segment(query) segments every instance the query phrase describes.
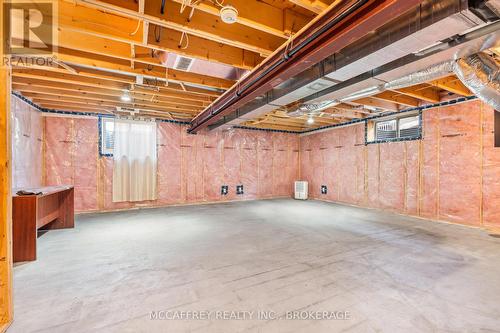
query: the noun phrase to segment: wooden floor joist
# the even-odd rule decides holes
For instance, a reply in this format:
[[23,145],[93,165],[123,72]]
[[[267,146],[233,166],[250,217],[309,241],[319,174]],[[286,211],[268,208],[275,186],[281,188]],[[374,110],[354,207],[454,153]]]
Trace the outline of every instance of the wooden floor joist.
[[[75,110],[103,108],[110,113],[112,107],[149,108],[156,112],[163,107],[165,115],[177,110],[180,117],[194,117],[237,82],[231,79],[243,75],[242,70],[252,69],[296,32],[302,28],[318,14],[337,5],[338,0],[290,0],[277,2],[233,0],[230,4],[238,9],[238,22],[229,25],[220,21],[220,7],[210,2],[185,2],[181,0],[166,0],[163,15],[155,2],[144,0],[58,0],[58,47],[55,52],[56,62],[52,66],[23,68],[27,65],[14,68],[13,81],[16,91],[44,105],[57,106]],[[471,93],[454,75],[431,82],[390,91],[385,91],[325,110],[322,116],[312,115],[315,123],[307,124],[308,116],[292,118],[274,111],[250,122],[260,126],[278,126],[291,129],[316,127],[365,117],[377,112],[392,111],[438,102],[445,92],[468,97]],[[171,58],[180,55],[203,60],[234,71],[217,77],[207,64],[204,72],[185,71],[172,68],[174,62]],[[132,98],[131,103],[125,103],[120,98],[126,91]]]

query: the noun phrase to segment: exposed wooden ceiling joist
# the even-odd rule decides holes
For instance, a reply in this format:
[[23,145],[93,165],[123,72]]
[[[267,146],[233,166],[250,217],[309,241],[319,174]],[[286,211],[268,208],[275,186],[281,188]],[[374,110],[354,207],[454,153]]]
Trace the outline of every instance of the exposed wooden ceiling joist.
[[472,93],[458,78],[454,76],[450,76],[450,77],[443,78],[429,82],[430,85],[434,86],[452,93],[464,96],[470,96],[473,94]]
[[[36,100],[35,98],[34,102],[40,105],[45,108],[50,109],[57,110],[78,111],[85,112],[108,113],[116,113],[116,107],[111,107],[104,105],[100,105],[96,103],[79,104],[72,102],[52,101]],[[153,112],[160,115],[175,115],[175,117],[188,118],[192,117],[192,113],[187,112],[167,109],[157,110],[147,107],[143,108],[137,107],[139,111],[149,112]],[[128,108],[134,108],[133,106]]]
[[[109,96],[121,96],[124,89],[116,86],[96,86],[90,83],[71,83],[71,84],[59,82],[48,79],[37,79],[15,76],[13,76],[13,83],[17,86],[22,86],[24,91],[50,90],[54,90],[54,89],[71,93],[73,92],[83,94],[99,94]],[[173,92],[160,90],[159,91],[140,88],[136,88],[129,93],[135,97],[147,99],[160,98],[164,98],[171,101],[188,103],[191,102],[196,102],[203,103],[205,106],[211,102],[206,97],[193,95],[184,95]]]
[[299,6],[317,14],[321,13],[328,8],[328,5],[321,1],[317,0],[288,0],[291,2]]
[[[91,100],[100,100],[121,103],[121,93],[113,91],[107,92],[107,94],[91,93],[87,91],[84,92],[80,91],[51,88],[38,87],[14,83],[13,86],[13,90],[20,92],[27,97],[31,97],[39,95],[46,95],[66,97],[87,98]],[[157,102],[160,104],[165,103],[166,105],[173,104],[180,106],[199,108],[203,108],[209,103],[181,99],[167,98],[158,95],[152,96],[141,94],[130,93],[134,101]]]
[[[120,7],[106,4],[102,1],[94,1],[100,5],[93,7],[112,8],[105,11],[87,7],[88,2],[76,1],[81,5],[76,5],[62,1],[59,8],[59,26],[66,31],[70,31],[82,33],[112,40],[130,43],[136,45],[144,45],[145,40],[147,46],[187,56],[221,63],[245,69],[251,69],[263,60],[259,53],[240,48],[235,46],[193,35],[189,35],[189,44],[188,48],[179,47],[183,30],[176,30],[164,27],[160,30],[160,24],[149,24],[148,30],[144,29],[143,21],[136,16],[132,18],[121,13]],[[124,10],[128,13],[140,14],[134,11]],[[145,31],[147,36],[142,36]]]
[[[287,38],[290,34],[298,31],[309,22],[311,18],[293,11],[288,8],[278,8],[262,1],[232,0],[231,5],[238,9],[238,20],[236,24],[243,25],[282,38]],[[215,4],[208,1],[201,1],[192,6],[198,10],[212,15],[216,17],[220,17],[220,8]],[[172,0],[182,5],[184,0]]]
[[392,101],[388,101],[380,99],[377,99],[373,97],[364,97],[366,98],[361,98],[351,102],[354,103],[370,107],[380,108],[380,109],[392,111],[396,111],[400,110],[398,104]]
[[[103,99],[108,98],[118,98],[122,96],[122,91],[84,86],[79,85],[55,84],[51,82],[46,82],[40,81],[34,82],[28,79],[29,83],[23,82],[24,78],[16,78],[13,82],[13,89],[20,92],[34,93],[38,92],[51,95],[72,96],[78,97],[83,96],[89,96],[89,98],[99,98]],[[162,94],[161,92],[157,93],[153,93],[149,90],[148,93],[133,91],[130,94],[134,100],[155,101],[153,100],[175,103],[178,105],[183,105],[199,107],[205,107],[210,103],[199,99],[186,99]]]
[[181,5],[172,1],[166,1],[164,15],[160,14],[157,2],[151,1],[146,1],[145,13],[150,15],[144,15],[147,17],[159,17],[152,23],[176,30],[181,32],[185,32],[191,36],[196,36],[217,42],[236,47],[259,54],[264,57],[270,54],[283,43],[283,39],[274,35],[239,24],[227,24],[221,21],[221,19],[203,11],[195,11],[192,16],[189,7],[181,13]]
[[[396,112],[409,107],[415,107],[431,103],[437,103],[441,101],[440,96],[447,92],[464,96],[470,96],[471,92],[466,88],[456,76],[452,76],[426,83],[419,84],[408,87],[395,90],[389,90],[347,103],[342,103],[328,109],[322,111],[323,114],[329,114],[334,122],[343,122],[355,119],[367,118],[371,115],[375,115],[380,111],[389,111]],[[253,120],[243,123],[248,126],[252,124],[264,127],[268,124],[273,124],[286,127],[290,125],[287,116],[286,112],[276,110]],[[311,125],[306,123],[307,115],[293,119],[303,121],[304,128],[314,128],[324,126],[324,118],[317,117],[313,116],[314,121]],[[369,110],[374,107],[378,108],[377,112]],[[289,130],[295,130],[295,127],[288,127]]]
[[440,102],[439,89],[433,87],[426,84],[421,84],[410,87],[402,88],[394,90],[401,93],[427,102],[436,103]]
[[[189,46],[186,50],[179,46],[179,42],[182,37],[182,33],[178,31],[163,28],[161,34],[158,28],[155,33],[155,27],[153,24],[149,31],[148,40],[148,44],[156,48],[184,55],[190,57],[221,63],[243,69],[252,69],[260,63],[264,59],[259,54],[228,45],[206,40],[197,36],[189,36]],[[160,33],[160,39],[158,37]]]
[[[87,36],[77,41],[66,41],[63,39],[62,45],[58,48],[56,54],[57,60],[70,65],[85,66],[92,68],[105,70],[134,76],[141,75],[162,80],[169,80],[173,82],[181,82],[198,86],[219,89],[227,89],[233,85],[235,81],[204,75],[167,68],[161,64],[153,64],[153,61],[143,58],[130,58],[130,48],[125,44],[120,50],[116,46],[120,42],[101,40],[97,37],[91,36]],[[131,60],[136,62],[132,69]],[[97,51],[98,47],[106,51]],[[91,39],[94,43],[89,43]]]
[[418,107],[419,105],[419,100],[416,98],[409,96],[396,92],[389,91],[385,91],[380,93],[373,96],[373,98],[385,101],[393,102],[400,105],[412,107]]
[[135,99],[132,103],[124,103],[118,98],[111,99],[107,98],[101,99],[88,96],[78,96],[58,95],[46,94],[42,93],[24,92],[23,95],[34,100],[43,101],[53,101],[68,102],[78,104],[98,105],[102,106],[111,107],[117,106],[122,107],[130,107],[132,108],[138,106],[147,107],[152,109],[159,108],[165,108],[165,109],[181,111],[187,113],[196,113],[200,111],[200,107],[185,105],[178,105],[174,103],[155,101],[151,102],[151,101]]
[[[262,45],[267,43],[258,41],[258,36],[245,38],[245,34],[238,34],[237,32],[224,29],[215,30],[211,29],[207,31],[205,25],[208,22],[200,22],[198,19],[186,25],[181,14],[168,16],[169,20],[163,19],[158,10],[156,15],[147,14],[153,4],[152,2],[146,2],[145,13],[141,14],[137,9],[128,9],[121,4],[118,6],[104,1],[96,0],[72,0],[73,3],[93,8],[117,15],[134,19],[138,22],[149,22],[149,34],[155,29],[151,26],[157,26],[167,30],[165,34],[171,35],[175,30],[178,34],[187,33],[190,37],[197,37],[203,40],[193,41],[195,44],[212,42],[215,44],[221,44],[248,51],[257,54],[268,55],[272,52],[271,45]],[[178,14],[180,7],[178,4],[166,2],[166,5],[173,8],[168,8],[169,11],[175,10]],[[179,45],[180,37],[176,42],[175,46]],[[262,40],[268,38],[268,36],[262,36]],[[260,45],[255,45],[251,42],[260,43]],[[248,34],[247,30],[242,32]],[[226,52],[230,48],[225,48]],[[211,25],[216,24],[213,21]]]

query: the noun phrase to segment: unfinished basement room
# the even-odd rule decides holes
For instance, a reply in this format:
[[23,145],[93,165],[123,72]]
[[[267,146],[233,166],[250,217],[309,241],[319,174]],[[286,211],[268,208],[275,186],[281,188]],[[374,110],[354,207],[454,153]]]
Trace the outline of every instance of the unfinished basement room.
[[500,0],[1,0],[0,134],[0,333],[164,332],[171,333],[314,333],[361,332],[500,333]]

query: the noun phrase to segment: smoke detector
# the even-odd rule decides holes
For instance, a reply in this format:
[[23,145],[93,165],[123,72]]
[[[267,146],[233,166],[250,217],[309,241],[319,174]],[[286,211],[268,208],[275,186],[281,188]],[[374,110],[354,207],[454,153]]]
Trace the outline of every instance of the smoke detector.
[[221,8],[220,12],[220,16],[223,22],[228,24],[232,24],[236,22],[237,20],[238,15],[238,11],[232,6],[228,5]]

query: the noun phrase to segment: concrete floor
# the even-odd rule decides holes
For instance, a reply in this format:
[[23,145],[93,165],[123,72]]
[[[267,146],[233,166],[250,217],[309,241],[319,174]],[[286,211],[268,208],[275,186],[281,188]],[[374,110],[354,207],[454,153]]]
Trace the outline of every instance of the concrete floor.
[[[9,332],[328,332],[500,332],[500,240],[476,229],[416,219],[369,210],[315,201],[271,200],[179,207],[78,216],[75,230],[52,231],[39,238],[38,261],[14,267],[15,320]],[[345,320],[262,320],[253,314],[249,320],[150,320],[150,312],[163,310],[172,315],[178,311],[263,311],[272,316],[286,315],[287,311],[347,311],[349,318]]]

